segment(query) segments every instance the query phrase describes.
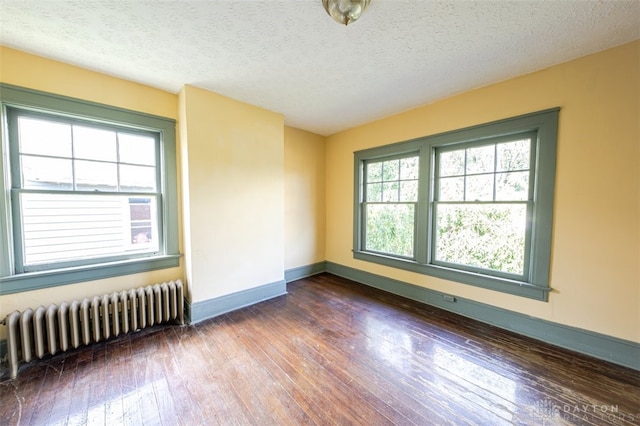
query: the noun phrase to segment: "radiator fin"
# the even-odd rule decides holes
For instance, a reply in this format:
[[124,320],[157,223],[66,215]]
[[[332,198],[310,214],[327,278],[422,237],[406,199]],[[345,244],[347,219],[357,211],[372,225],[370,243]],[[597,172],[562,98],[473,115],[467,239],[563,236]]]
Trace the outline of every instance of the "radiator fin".
[[75,349],[79,347],[81,343],[80,336],[81,325],[80,324],[80,314],[79,316],[80,308],[80,304],[77,300],[73,300],[70,306],[69,315],[69,321],[72,326],[70,328],[70,341],[71,347]]
[[98,296],[56,304],[52,304],[47,307],[41,306],[35,309],[28,308],[21,312],[15,311],[9,314],[2,322],[7,328],[7,341],[10,375],[13,380],[17,375],[19,363],[24,362],[87,345],[158,324],[173,322],[184,325],[184,292],[181,280],[177,280]]

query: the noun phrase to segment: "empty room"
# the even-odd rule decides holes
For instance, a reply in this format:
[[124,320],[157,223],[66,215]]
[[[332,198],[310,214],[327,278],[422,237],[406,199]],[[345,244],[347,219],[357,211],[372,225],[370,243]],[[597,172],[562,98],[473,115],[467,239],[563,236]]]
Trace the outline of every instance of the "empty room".
[[640,1],[277,0],[0,0],[0,425],[449,425],[640,425]]

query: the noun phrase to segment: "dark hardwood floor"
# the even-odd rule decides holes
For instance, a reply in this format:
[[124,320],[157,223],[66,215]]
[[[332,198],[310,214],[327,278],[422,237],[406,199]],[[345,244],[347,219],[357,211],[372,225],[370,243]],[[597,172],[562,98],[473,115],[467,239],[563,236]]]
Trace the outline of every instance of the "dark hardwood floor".
[[258,425],[350,424],[367,425],[469,425],[529,424],[533,425],[582,424],[589,425],[640,424],[640,373],[567,351],[326,274],[289,283],[287,295],[194,325],[181,327],[166,326],[132,334],[23,366],[16,380],[0,382],[0,425],[92,424],[173,425],[253,424]]

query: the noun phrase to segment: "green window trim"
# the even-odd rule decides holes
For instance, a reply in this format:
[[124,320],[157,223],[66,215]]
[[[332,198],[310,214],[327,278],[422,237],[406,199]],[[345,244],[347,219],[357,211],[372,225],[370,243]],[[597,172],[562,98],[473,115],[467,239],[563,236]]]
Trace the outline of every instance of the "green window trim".
[[[0,102],[2,117],[2,137],[0,145],[0,186],[2,193],[0,208],[0,294],[7,294],[142,272],[179,266],[180,258],[178,243],[178,208],[176,154],[176,122],[172,119],[24,88],[0,83]],[[161,141],[160,169],[162,170],[160,179],[162,203],[159,214],[163,233],[162,246],[159,254],[143,257],[110,262],[97,260],[96,263],[43,271],[23,273],[16,273],[14,254],[15,225],[12,220],[11,201],[10,169],[9,165],[10,157],[7,129],[7,107],[44,112],[70,118],[86,119],[100,123],[135,129],[144,129],[159,133]]]
[[[353,254],[355,259],[381,264],[387,266],[538,300],[547,301],[550,290],[549,281],[556,159],[557,135],[559,107],[444,133],[354,152],[354,217]],[[502,273],[489,274],[483,271],[433,261],[434,239],[433,231],[434,169],[437,149],[445,150],[489,142],[524,133],[534,133],[536,137],[533,150],[533,164],[532,198],[529,202],[530,220],[525,251],[525,268],[521,277]],[[414,257],[410,259],[368,251],[364,247],[365,224],[363,218],[365,170],[364,165],[373,160],[388,158],[400,158],[416,151],[420,158],[419,189],[414,240]]]

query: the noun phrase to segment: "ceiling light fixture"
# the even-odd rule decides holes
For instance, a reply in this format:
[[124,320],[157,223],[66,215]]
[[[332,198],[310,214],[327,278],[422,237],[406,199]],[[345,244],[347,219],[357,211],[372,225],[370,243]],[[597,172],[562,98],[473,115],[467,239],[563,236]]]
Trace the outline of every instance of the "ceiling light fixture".
[[322,0],[323,7],[332,18],[338,23],[346,25],[357,20],[371,2],[371,0]]

